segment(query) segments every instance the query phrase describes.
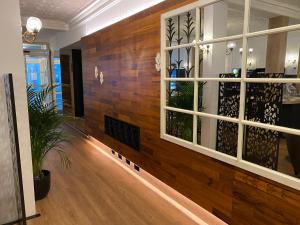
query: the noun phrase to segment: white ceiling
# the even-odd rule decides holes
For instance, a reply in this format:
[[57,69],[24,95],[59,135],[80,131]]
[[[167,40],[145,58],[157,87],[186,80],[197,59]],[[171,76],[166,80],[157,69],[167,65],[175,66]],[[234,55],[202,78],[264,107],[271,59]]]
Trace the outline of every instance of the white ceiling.
[[[24,17],[35,16],[40,18],[43,20],[51,20],[63,22],[67,24],[84,9],[92,3],[100,0],[20,0],[21,12],[21,16]],[[273,11],[271,6],[280,7],[278,10],[281,12],[281,10],[286,11],[287,13],[291,12],[295,14],[298,14],[300,10],[300,0],[253,0],[252,7],[258,6],[256,9],[260,16],[270,17],[274,16]],[[244,1],[238,0],[227,0],[230,2],[240,4]],[[265,10],[259,6],[264,3],[268,6]],[[110,0],[102,0],[103,3],[112,1]],[[289,16],[293,17],[292,15]]]
[[[111,13],[123,0],[20,0],[20,4],[22,19],[22,24],[25,25],[27,17],[32,16],[39,17],[43,23],[43,29],[39,36],[40,36],[41,40],[46,40],[57,33],[67,31],[77,24],[85,22],[91,15],[108,14],[102,19],[106,20],[110,20]],[[256,27],[265,26],[267,19],[279,15],[284,15],[289,17],[293,20],[298,20],[295,22],[290,23],[293,24],[300,23],[300,0],[252,0],[251,9],[251,25]],[[229,11],[228,32],[234,34],[239,33],[243,25],[244,7],[244,0],[223,0],[229,3]],[[146,2],[151,0],[137,0]],[[123,10],[130,10],[125,8],[123,6]],[[257,30],[262,30],[263,29],[257,28]],[[105,10],[110,11],[110,12],[105,12]],[[236,30],[240,30],[237,33]]]
[[80,12],[95,0],[20,0],[21,16],[24,17],[35,16],[41,18],[41,19],[61,21],[67,23],[75,16]]

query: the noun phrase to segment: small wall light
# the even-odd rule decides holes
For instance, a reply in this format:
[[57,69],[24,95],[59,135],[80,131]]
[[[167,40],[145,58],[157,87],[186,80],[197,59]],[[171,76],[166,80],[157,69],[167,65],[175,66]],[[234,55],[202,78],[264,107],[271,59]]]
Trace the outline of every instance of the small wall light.
[[158,73],[159,71],[160,73],[161,67],[161,57],[160,53],[157,53],[156,57],[155,58],[155,67]]
[[102,85],[104,81],[104,76],[103,72],[100,71],[100,73],[97,66],[95,66],[95,77],[98,81],[99,78],[100,84],[101,85]]
[[206,45],[206,46],[201,45],[199,46],[200,48],[203,52],[204,53],[208,54],[210,51],[210,45]]
[[[249,50],[248,50],[250,54],[252,54],[254,50],[253,48],[249,48]],[[239,51],[241,55],[243,52],[243,48],[240,48]]]
[[27,20],[26,26],[26,30],[23,34],[22,36],[24,41],[28,43],[33,43],[36,39],[38,34],[42,27],[42,23],[40,19],[36,17],[29,17]]
[[229,55],[233,52],[232,51],[236,48],[236,43],[232,41],[233,42],[228,42],[227,47],[227,49],[226,54]]
[[252,54],[254,51],[254,49],[253,48],[249,48],[248,50],[250,58],[249,56],[248,61],[248,66],[250,67],[254,66],[255,62],[256,58],[255,60],[255,56],[254,58]]
[[286,58],[285,67],[287,71],[286,72],[290,74],[296,74],[297,72],[298,63],[298,59],[296,58],[297,56],[295,55],[291,55],[287,54]]

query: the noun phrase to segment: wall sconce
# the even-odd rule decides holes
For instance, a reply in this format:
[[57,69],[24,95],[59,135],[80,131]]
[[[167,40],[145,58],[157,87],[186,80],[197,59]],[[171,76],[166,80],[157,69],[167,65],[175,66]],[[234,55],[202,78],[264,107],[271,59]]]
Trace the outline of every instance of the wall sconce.
[[296,64],[297,60],[295,59],[293,60],[291,60],[291,64],[294,65]]
[[254,59],[255,60],[253,56],[252,55],[253,51],[254,53],[254,49],[252,48],[250,48],[248,49],[249,55],[250,56],[252,57],[249,57],[248,64],[249,67],[252,67],[254,63]]
[[99,78],[100,84],[101,85],[102,85],[104,81],[104,76],[103,72],[100,72],[100,74],[97,66],[95,66],[95,77],[98,81]]
[[158,73],[159,71],[160,73],[161,67],[161,57],[160,53],[157,53],[156,57],[155,58],[155,67]]
[[208,54],[210,51],[210,45],[206,45],[206,46],[201,45],[199,46],[200,48],[203,52],[204,53]]
[[[254,50],[253,48],[249,48],[248,52],[249,50],[249,54],[252,54]],[[240,48],[239,51],[241,55],[243,52],[243,48]]]
[[286,72],[290,74],[297,74],[298,60],[296,57],[297,56],[291,56],[287,55],[286,57],[287,59],[285,63]]
[[36,17],[29,17],[27,20],[26,26],[26,30],[23,34],[22,36],[24,41],[28,43],[33,43],[36,39],[38,34],[42,27],[42,23],[40,19]]
[[234,42],[228,42],[227,46],[226,55],[230,55],[232,52],[236,47],[236,43]]

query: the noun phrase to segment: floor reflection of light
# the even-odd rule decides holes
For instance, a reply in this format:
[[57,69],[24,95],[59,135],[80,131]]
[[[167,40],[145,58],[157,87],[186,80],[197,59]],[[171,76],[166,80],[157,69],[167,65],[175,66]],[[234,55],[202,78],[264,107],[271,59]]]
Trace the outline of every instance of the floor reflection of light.
[[148,173],[144,170],[140,169],[140,172],[136,172],[134,169],[134,162],[130,166],[126,164],[126,158],[123,157],[123,160],[118,159],[118,154],[112,155],[112,149],[103,144],[91,136],[86,136],[86,142],[95,148],[99,152],[118,165],[131,175],[137,179],[147,187],[176,208],[187,216],[191,219],[196,223],[201,225],[212,224],[218,225],[219,224],[226,224],[204,209],[181,194],[175,190]]

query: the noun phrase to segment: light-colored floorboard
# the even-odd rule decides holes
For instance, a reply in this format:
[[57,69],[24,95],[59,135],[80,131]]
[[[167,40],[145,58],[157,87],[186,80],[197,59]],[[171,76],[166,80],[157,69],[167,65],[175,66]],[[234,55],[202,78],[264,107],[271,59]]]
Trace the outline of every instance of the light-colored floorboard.
[[[106,157],[94,149],[82,138],[72,132],[73,136],[70,143],[65,144],[65,149],[72,162],[71,168],[65,171],[61,168],[59,159],[57,155],[52,153],[48,157],[45,164],[45,168],[51,170],[52,181],[51,190],[47,198],[37,202],[37,212],[41,213],[41,217],[28,222],[29,225],[96,225],[165,225],[193,225],[195,223],[178,210],[149,189],[136,179]],[[65,128],[70,132],[72,130]]]

